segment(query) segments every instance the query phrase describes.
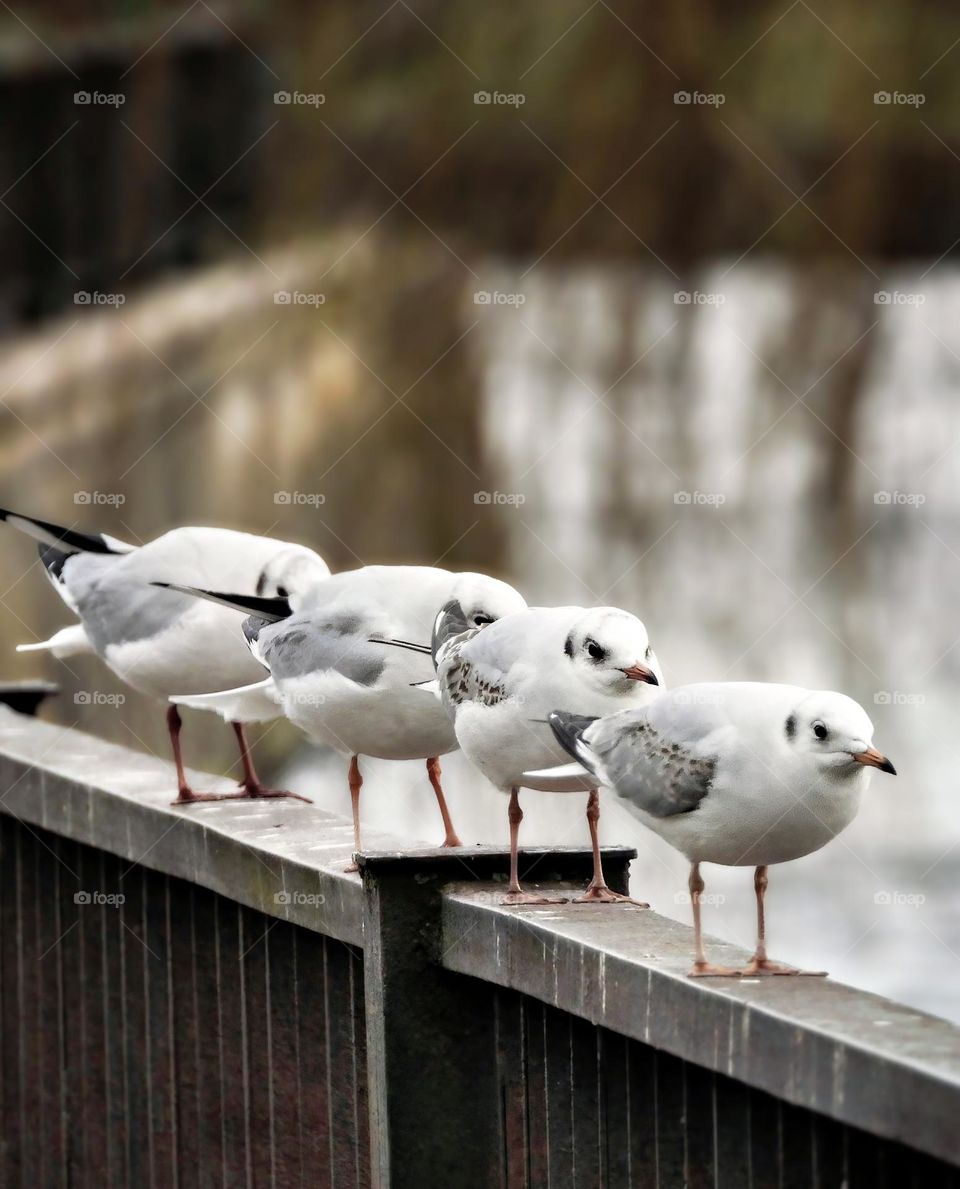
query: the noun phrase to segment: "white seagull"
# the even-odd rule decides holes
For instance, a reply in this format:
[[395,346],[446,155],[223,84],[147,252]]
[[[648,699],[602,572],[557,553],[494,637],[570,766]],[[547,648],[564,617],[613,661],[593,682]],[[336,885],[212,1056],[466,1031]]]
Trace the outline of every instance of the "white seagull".
[[[244,685],[262,678],[262,668],[250,654],[242,634],[242,614],[157,587],[153,583],[215,585],[265,597],[282,596],[297,605],[308,590],[330,574],[327,566],[317,554],[305,546],[220,528],[181,527],[137,548],[103,534],[88,534],[0,509],[0,518],[40,542],[39,556],[56,590],[79,620],[41,644],[21,645],[19,651],[45,650],[60,658],[92,651],[124,682],[140,692],[165,700],[178,691],[206,692]],[[243,790],[235,794],[196,793],[186,782],[180,747],[181,718],[175,705],[168,706],[167,723],[177,770],[179,794],[176,804],[241,797],[273,797],[294,795],[263,787],[255,773],[243,723],[278,716],[281,710],[255,694],[234,703],[231,719],[243,765]]]
[[[619,708],[642,706],[657,693],[663,677],[643,623],[628,612],[610,607],[527,608],[478,631],[453,603],[439,615],[432,638],[438,691],[453,721],[458,742],[469,759],[500,790],[510,794],[509,813],[511,860],[509,888],[504,904],[544,902],[519,884],[517,850],[522,812],[519,801],[520,785],[552,791],[580,791],[586,786],[575,777],[568,785],[548,774],[537,780],[523,780],[524,772],[549,765],[560,765],[567,757],[547,726],[546,715],[559,705],[579,714],[604,714]],[[595,780],[589,786],[587,815],[594,855],[594,875],[583,901],[624,900],[605,885],[598,842],[599,802]]]
[[[433,567],[376,566],[338,573],[315,587],[298,614],[287,607],[200,590],[189,592],[252,613],[243,628],[253,654],[271,674],[253,690],[281,705],[285,715],[314,741],[350,758],[348,780],[351,796],[356,851],[361,850],[359,756],[392,759],[424,759],[446,830],[443,846],[461,846],[446,804],[440,780],[439,756],[459,746],[450,719],[439,702],[415,687],[431,676],[430,661],[414,655],[431,649],[413,642],[427,638],[441,606],[452,602],[475,630],[525,606],[524,597],[506,583],[479,573],[454,573]],[[232,696],[254,691],[240,690],[198,698],[177,698],[188,704],[228,712]],[[384,648],[390,640],[402,644],[403,648]]]
[[[613,789],[627,808],[692,862],[689,882],[695,930],[695,958],[691,976],[805,974],[767,958],[763,907],[768,866],[802,857],[824,846],[854,820],[873,767],[895,775],[893,764],[872,745],[873,727],[864,709],[847,695],[786,685],[744,682],[695,684],[673,689],[645,708],[594,719],[557,711],[548,716],[556,737],[580,763],[583,782],[599,782]],[[701,937],[700,901],[704,887],[699,868],[702,862],[755,867],[758,937],[755,954],[743,972],[715,966],[706,960]],[[568,779],[575,780],[575,771],[565,770]]]

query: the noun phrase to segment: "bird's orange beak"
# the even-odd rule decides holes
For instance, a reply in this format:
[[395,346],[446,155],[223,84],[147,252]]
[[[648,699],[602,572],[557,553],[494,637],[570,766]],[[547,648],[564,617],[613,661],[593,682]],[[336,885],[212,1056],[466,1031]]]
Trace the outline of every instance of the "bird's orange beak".
[[853,754],[852,758],[857,762],[867,766],[872,766],[890,774],[896,775],[896,770],[892,763],[876,748],[871,747],[864,751],[864,752]]
[[659,682],[653,671],[648,667],[638,662],[630,666],[626,667],[621,670],[627,678],[658,686]]

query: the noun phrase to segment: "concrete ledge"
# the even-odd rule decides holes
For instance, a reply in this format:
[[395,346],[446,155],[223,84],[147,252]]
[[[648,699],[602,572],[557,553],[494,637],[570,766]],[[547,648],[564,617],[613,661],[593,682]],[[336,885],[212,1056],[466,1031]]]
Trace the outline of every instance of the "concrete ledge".
[[[352,944],[363,944],[363,894],[359,875],[344,872],[353,851],[351,822],[297,800],[229,802],[175,808],[170,803],[177,793],[170,762],[106,742],[80,732],[37,721],[0,707],[0,811],[33,825],[110,852],[130,861],[196,883],[252,908]],[[199,789],[228,792],[237,786],[224,778],[190,772]],[[371,843],[384,850],[402,847],[401,839],[370,831]]]
[[[443,905],[442,960],[445,968],[518,991],[621,1034],[873,1134],[904,1143],[957,1165],[960,1160],[960,1027],[880,997],[820,978],[775,978],[740,980],[691,980],[692,929],[647,910],[625,906],[559,905],[525,910],[502,907],[490,891],[463,884],[446,892]],[[717,962],[742,967],[751,955],[735,947],[711,938],[710,953]]]

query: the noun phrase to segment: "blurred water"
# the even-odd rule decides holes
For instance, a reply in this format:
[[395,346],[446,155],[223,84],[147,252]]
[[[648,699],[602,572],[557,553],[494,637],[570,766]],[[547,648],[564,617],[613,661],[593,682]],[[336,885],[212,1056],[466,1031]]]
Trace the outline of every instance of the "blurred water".
[[[941,266],[925,276],[924,265],[873,281],[745,264],[729,271],[723,264],[684,280],[687,292],[721,296],[677,305],[674,287],[645,274],[600,270],[489,267],[480,287],[524,300],[468,308],[484,382],[486,449],[500,498],[464,511],[464,518],[499,517],[508,545],[507,575],[536,603],[616,603],[642,614],[671,684],[704,679],[762,679],[844,690],[865,704],[876,726],[876,741],[898,764],[898,778],[876,777],[858,821],[826,850],[772,872],[769,910],[772,953],[960,1021],[960,928],[953,708],[958,688],[957,623],[959,449],[960,272]],[[687,921],[685,862],[608,798],[601,826],[604,839],[638,846],[633,887],[661,911]],[[438,839],[440,825],[420,766],[368,764],[364,820],[403,833]],[[506,841],[506,803],[454,756],[444,761],[459,831],[470,841]],[[706,914],[710,931],[745,945],[753,943],[751,872],[705,868],[708,891],[728,898]],[[587,842],[581,798],[525,793],[523,837],[530,842]],[[300,784],[326,784],[304,768],[295,774]],[[345,783],[332,808],[348,811]],[[895,295],[877,304],[875,290]]]

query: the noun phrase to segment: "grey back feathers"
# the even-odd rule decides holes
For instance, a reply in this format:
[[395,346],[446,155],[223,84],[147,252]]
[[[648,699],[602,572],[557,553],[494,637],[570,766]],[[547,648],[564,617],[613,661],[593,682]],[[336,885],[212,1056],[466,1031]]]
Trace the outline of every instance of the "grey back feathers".
[[280,681],[320,672],[335,672],[360,685],[371,686],[378,680],[385,667],[384,649],[378,643],[368,640],[362,621],[355,615],[344,613],[319,622],[310,614],[294,615],[277,624],[265,624],[262,620],[246,621],[244,628],[246,635],[254,631],[260,654],[274,677]]
[[121,559],[113,555],[86,553],[69,555],[59,563],[59,575],[57,579],[67,585],[77,611],[97,652],[102,654],[106,648],[152,637],[169,628],[195,605],[191,597],[174,591],[159,589],[135,578],[125,576],[117,567]]
[[695,810],[708,793],[716,770],[716,759],[698,755],[687,745],[671,740],[659,732],[647,719],[643,711],[628,710],[592,721],[564,712],[553,712],[548,719],[559,742],[605,784],[610,786],[623,798],[653,816],[663,818]]

